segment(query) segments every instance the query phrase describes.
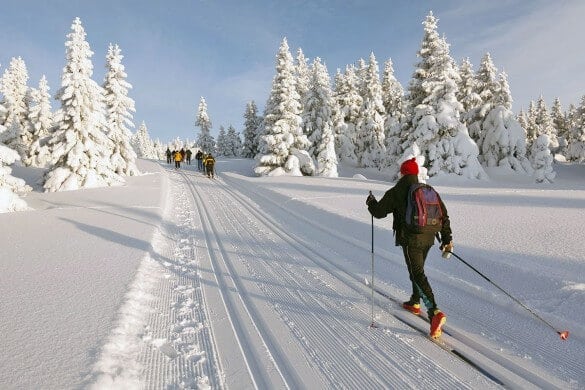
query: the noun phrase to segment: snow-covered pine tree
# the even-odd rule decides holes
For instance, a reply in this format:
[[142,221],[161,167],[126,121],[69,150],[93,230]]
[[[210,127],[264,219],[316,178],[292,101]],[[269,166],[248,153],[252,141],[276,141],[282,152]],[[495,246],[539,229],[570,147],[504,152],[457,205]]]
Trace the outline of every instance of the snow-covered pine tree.
[[[311,71],[308,64],[308,60],[305,56],[301,48],[297,49],[297,55],[295,63],[296,84],[296,88],[299,96],[299,100],[301,107],[301,117],[303,118],[305,109],[303,105],[306,99],[305,95],[306,95],[310,87]],[[307,129],[304,123],[300,126],[302,126],[303,132],[308,138],[309,134]]]
[[476,77],[472,64],[469,58],[464,58],[459,67],[460,81],[458,84],[458,90],[457,97],[463,108],[462,113],[462,118],[466,126],[470,127],[473,122],[473,117],[476,108],[480,107],[482,103],[481,97],[479,96]]
[[51,149],[54,165],[45,175],[44,189],[49,192],[122,184],[125,180],[114,171],[110,161],[112,142],[105,133],[106,125],[103,95],[103,89],[92,79],[93,67],[91,60],[93,53],[85,39],[86,34],[79,18],[75,18],[66,43],[66,63],[61,76],[61,86],[55,97],[62,105],[55,115],[56,130],[48,144]]
[[543,96],[541,95],[538,100],[536,104],[536,116],[535,120],[536,124],[536,132],[539,136],[543,134],[547,135],[549,140],[549,148],[553,154],[557,152],[559,145],[556,130],[554,126],[552,118],[549,112],[545,101]]
[[229,157],[240,157],[242,150],[242,142],[239,134],[231,124],[227,127],[226,140],[226,151]]
[[538,183],[552,183],[556,175],[552,168],[553,158],[549,148],[550,142],[548,135],[544,134],[540,134],[533,144],[531,149],[530,158],[534,172],[535,181]]
[[[145,159],[158,159],[158,153],[155,152],[154,145],[151,139],[146,125],[144,120],[139,127],[137,131],[131,138],[130,142],[132,146],[138,157]],[[180,150],[181,146],[179,146],[176,150]]]
[[49,89],[48,83],[44,74],[39,82],[38,89],[32,88],[30,95],[31,102],[29,107],[28,120],[29,121],[32,135],[32,142],[27,156],[23,161],[24,165],[36,167],[47,167],[51,159],[51,153],[47,145],[47,143],[51,136],[54,129],[53,113],[51,107]]
[[[530,162],[526,156],[527,152],[526,145],[526,131],[520,124],[511,110],[512,104],[512,100],[506,73],[502,72],[499,77],[500,88],[495,91],[492,97],[492,103],[493,107],[488,113],[480,125],[482,139],[481,148],[481,157],[484,164],[489,167],[502,166],[524,173],[532,174],[532,168]],[[483,107],[487,107],[486,103]]]
[[254,158],[258,152],[259,148],[258,141],[258,133],[262,118],[257,115],[257,107],[254,101],[247,102],[246,110],[244,114],[245,121],[244,124],[244,139],[243,144],[242,157],[247,158]]
[[1,124],[7,129],[0,134],[0,141],[10,148],[18,152],[20,158],[24,160],[27,156],[32,142],[32,136],[27,118],[28,114],[28,104],[27,100],[29,93],[29,89],[27,83],[29,78],[26,65],[22,57],[11,59],[9,66],[5,71],[0,81],[0,91],[3,95],[2,104],[5,110]]
[[305,94],[303,105],[304,109],[303,116],[303,123],[311,145],[309,148],[309,155],[317,161],[317,167],[316,174],[320,176],[337,177],[337,159],[335,151],[335,143],[333,127],[333,111],[335,103],[332,95],[330,78],[326,67],[318,56],[312,63],[311,70],[309,88]]
[[539,129],[537,125],[537,111],[536,104],[532,99],[529,104],[528,110],[525,116],[526,123],[524,127],[527,132],[527,148],[531,151],[532,143],[538,138],[539,132],[538,134]]
[[255,171],[257,175],[275,175],[284,174],[300,176],[304,174],[311,175],[314,171],[314,166],[306,149],[309,143],[301,128],[301,109],[300,98],[296,88],[296,81],[295,68],[286,38],[284,38],[280,46],[276,59],[276,73],[273,79],[271,92],[266,104],[264,114],[261,150],[257,157],[258,161]]
[[214,137],[211,135],[212,123],[209,117],[207,110],[207,106],[205,98],[201,97],[199,103],[197,117],[195,122],[195,126],[200,128],[200,131],[197,137],[197,143],[200,148],[206,153],[215,153],[215,149],[216,145]]
[[136,165],[137,155],[130,144],[131,132],[129,128],[134,128],[132,112],[135,112],[135,101],[128,96],[129,90],[133,87],[126,80],[127,75],[122,61],[123,57],[119,46],[110,44],[108,50],[106,58],[106,67],[107,71],[103,85],[105,102],[107,127],[107,135],[112,140],[114,145],[110,159],[113,169],[117,174],[129,176],[135,176],[140,173]]
[[568,133],[567,148],[566,156],[568,160],[581,163],[585,162],[585,96],[583,96],[579,107],[573,110],[570,110],[570,117],[569,121],[570,129]]
[[[17,152],[0,143],[0,213],[25,210],[28,207],[26,203],[20,196],[31,190],[31,187],[27,186],[24,180],[11,175],[11,165],[20,158]],[[0,124],[0,134],[4,131],[4,127]]]
[[382,98],[386,114],[384,126],[386,154],[386,162],[383,164],[387,167],[395,166],[398,159],[403,154],[402,141],[401,124],[405,117],[405,109],[404,90],[399,81],[395,78],[392,59],[388,59],[385,63],[382,80]]
[[357,165],[357,158],[355,148],[356,126],[363,100],[357,90],[357,83],[354,66],[347,66],[344,74],[338,69],[335,79],[334,96],[337,108],[335,119],[335,147],[338,161],[353,165]]
[[223,125],[220,125],[216,144],[216,153],[220,156],[227,156],[228,151],[226,135],[226,131]]
[[406,123],[409,143],[417,143],[428,165],[428,174],[432,177],[440,173],[455,174],[469,178],[483,178],[487,177],[478,160],[479,149],[470,137],[465,124],[461,122],[460,115],[462,107],[456,96],[459,78],[454,62],[450,56],[447,42],[437,34],[437,20],[431,12],[423,23],[425,31],[421,47],[417,54],[421,58],[416,67],[408,89],[409,109]]
[[566,151],[568,135],[569,130],[568,123],[567,113],[563,112],[562,106],[559,98],[557,96],[553,102],[551,109],[551,116],[554,128],[557,134],[557,138],[559,143],[559,148],[558,153],[562,154],[563,156],[566,155]]
[[371,53],[368,65],[364,73],[363,86],[363,104],[357,126],[356,149],[356,154],[358,158],[358,165],[362,167],[374,167],[380,169],[384,167],[386,153],[385,144],[384,125],[385,111],[382,99],[382,91],[380,82],[378,65],[374,53]]
[[468,128],[470,136],[476,142],[481,152],[484,135],[482,132],[482,123],[490,111],[497,105],[496,101],[496,95],[499,95],[501,86],[497,76],[497,69],[492,60],[490,53],[486,53],[482,59],[475,80],[475,92],[479,97],[481,101],[478,105],[469,109],[466,115],[466,122],[470,123]]

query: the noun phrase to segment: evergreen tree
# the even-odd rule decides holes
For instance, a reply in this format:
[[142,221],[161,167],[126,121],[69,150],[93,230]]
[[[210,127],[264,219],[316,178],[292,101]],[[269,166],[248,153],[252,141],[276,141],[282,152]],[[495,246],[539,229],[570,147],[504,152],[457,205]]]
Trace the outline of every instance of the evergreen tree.
[[[138,157],[145,159],[158,159],[158,153],[155,151],[154,144],[151,139],[146,125],[144,120],[139,127],[137,131],[131,138],[130,142],[134,150]],[[182,146],[182,142],[176,138],[175,143],[175,150],[180,150]]]
[[215,153],[215,142],[214,138],[211,134],[212,124],[207,111],[207,105],[204,97],[201,96],[195,125],[200,128],[200,133],[198,134],[197,141],[198,146],[206,153]]
[[338,70],[335,79],[335,87],[334,96],[337,104],[338,110],[336,114],[335,141],[335,147],[338,158],[338,161],[347,163],[353,165],[357,165],[357,157],[355,148],[356,138],[356,127],[363,101],[357,90],[357,80],[354,66],[348,66],[343,74]]
[[558,154],[559,153],[563,154],[561,155],[566,155],[566,150],[569,130],[567,113],[563,112],[562,106],[558,97],[554,99],[553,104],[551,108],[551,115],[553,126],[557,135],[559,146]]
[[126,80],[127,75],[124,66],[121,62],[123,58],[119,46],[110,44],[108,50],[106,61],[106,67],[107,71],[103,85],[105,100],[108,137],[112,140],[114,145],[110,159],[113,168],[116,173],[121,175],[134,176],[140,174],[136,164],[137,155],[130,144],[131,132],[129,128],[134,128],[132,112],[136,111],[134,101],[128,95],[129,90],[133,87]]
[[579,107],[574,110],[570,110],[571,114],[571,118],[569,122],[571,127],[568,133],[568,139],[567,152],[566,156],[568,160],[581,163],[585,162],[585,96],[583,96]]
[[481,101],[477,106],[471,108],[466,115],[467,121],[470,123],[469,128],[469,133],[471,137],[476,143],[481,151],[484,135],[482,132],[482,124],[489,112],[497,105],[496,100],[496,95],[498,95],[501,87],[497,77],[497,70],[493,62],[489,53],[486,53],[482,59],[475,80],[475,92]]
[[327,71],[326,66],[322,64],[321,59],[317,57],[313,62],[311,69],[309,88],[305,95],[303,121],[311,145],[309,148],[309,155],[317,161],[317,167],[316,174],[321,176],[334,177],[338,177],[337,168],[337,159],[335,151],[335,141],[333,127],[333,111],[335,102],[332,95],[330,78]]
[[554,127],[552,118],[549,112],[545,101],[543,96],[541,95],[536,104],[536,115],[535,119],[536,125],[536,132],[539,136],[543,134],[547,136],[550,143],[548,148],[552,151],[556,151],[559,147],[556,131]]
[[103,89],[92,79],[93,67],[91,60],[93,53],[85,39],[86,34],[79,18],[73,21],[66,45],[66,62],[61,79],[62,85],[55,97],[62,105],[55,115],[56,131],[48,142],[52,152],[53,167],[46,173],[44,187],[47,192],[79,189],[81,188],[105,186],[123,183],[123,178],[116,174],[110,162],[112,143],[104,133],[106,125],[103,97]]
[[363,86],[363,105],[360,117],[357,124],[356,153],[358,157],[358,165],[364,167],[375,167],[379,169],[383,167],[386,152],[385,145],[384,125],[385,111],[382,99],[382,91],[380,82],[378,65],[374,54],[371,52],[369,63],[364,73]]
[[280,46],[276,59],[276,74],[273,80],[271,92],[265,107],[261,148],[258,158],[258,164],[255,170],[256,174],[261,175],[287,174],[292,175],[313,174],[314,166],[311,159],[306,151],[309,143],[301,128],[301,109],[300,98],[296,86],[295,68],[286,38],[284,38]]
[[553,158],[549,148],[550,141],[548,135],[542,134],[537,137],[532,146],[530,157],[534,171],[534,175],[536,183],[552,183],[556,175],[552,168]]
[[27,99],[29,92],[27,84],[29,77],[25,62],[22,58],[12,58],[9,66],[5,71],[0,81],[0,91],[4,95],[1,103],[5,110],[0,123],[7,129],[0,136],[0,142],[2,142],[10,148],[17,151],[21,159],[26,159],[32,142],[32,136],[27,118],[28,110],[28,104]]
[[470,137],[466,126],[460,121],[460,114],[462,107],[456,96],[459,77],[449,53],[448,45],[444,39],[440,38],[437,32],[437,21],[431,12],[423,23],[425,32],[418,55],[420,60],[415,69],[408,91],[409,105],[409,112],[408,119],[405,123],[409,143],[417,143],[428,165],[428,173],[431,177],[441,173],[452,173],[470,178],[486,178],[485,173],[479,163],[478,158],[479,151],[477,146]]
[[245,120],[244,125],[244,138],[242,156],[246,158],[254,158],[259,150],[259,144],[258,146],[259,137],[258,133],[262,118],[257,115],[257,108],[254,101],[251,101],[247,104],[244,116]]
[[[299,101],[301,105],[301,114],[305,109],[303,105],[306,99],[306,95],[310,87],[310,83],[311,73],[308,63],[308,59],[304,55],[303,51],[299,48],[297,52],[297,56],[295,65],[296,81],[296,86],[297,92],[299,96]],[[304,123],[302,124],[303,132],[308,138],[309,134]],[[301,117],[305,116],[302,113]]]
[[223,125],[220,125],[216,145],[216,150],[218,155],[221,156],[227,156],[230,154],[229,153],[227,145],[226,133],[225,129]]
[[23,161],[27,166],[42,167],[47,167],[51,159],[51,154],[47,144],[54,129],[53,113],[52,113],[50,100],[49,87],[45,76],[43,75],[39,83],[38,89],[32,89],[30,94],[31,100],[28,117],[32,135],[32,141],[27,158]]
[[[27,208],[27,204],[20,196],[32,190],[32,188],[26,185],[24,180],[11,175],[12,171],[10,167],[15,161],[19,160],[19,156],[17,152],[0,143],[0,213],[24,210]],[[5,131],[4,126],[0,125],[0,134]]]
[[535,101],[530,101],[527,113],[526,112],[525,119],[526,123],[525,128],[527,132],[527,146],[530,150],[534,141],[535,141],[539,134],[539,130],[537,124],[537,110]]
[[469,127],[473,123],[474,117],[475,109],[481,106],[482,102],[481,98],[478,92],[478,81],[476,80],[476,76],[473,70],[473,66],[468,58],[464,58],[459,68],[460,80],[458,84],[458,90],[457,97],[462,105],[462,117],[465,123]]
[[231,157],[240,157],[242,149],[242,142],[239,134],[232,125],[229,125],[227,130],[226,139],[226,152],[227,152],[226,156]]

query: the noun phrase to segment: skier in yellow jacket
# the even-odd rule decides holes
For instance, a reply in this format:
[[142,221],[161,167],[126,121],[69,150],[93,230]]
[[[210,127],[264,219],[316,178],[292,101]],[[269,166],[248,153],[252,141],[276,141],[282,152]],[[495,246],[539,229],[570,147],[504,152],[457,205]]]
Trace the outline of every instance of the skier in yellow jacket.
[[203,160],[203,164],[205,168],[206,175],[210,178],[214,178],[215,174],[214,175],[214,170],[215,160],[211,154],[207,154],[204,158]]

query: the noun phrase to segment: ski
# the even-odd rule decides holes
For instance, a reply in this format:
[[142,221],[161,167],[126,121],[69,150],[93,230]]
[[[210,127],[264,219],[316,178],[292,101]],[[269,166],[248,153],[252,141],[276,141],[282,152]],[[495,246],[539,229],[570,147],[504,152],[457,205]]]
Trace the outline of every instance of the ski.
[[[432,338],[427,331],[414,323],[415,317],[419,317],[429,324],[431,323],[426,315],[416,315],[402,308],[402,303],[397,299],[384,291],[374,287],[373,291],[383,297],[394,303],[398,308],[401,311],[397,313],[390,313],[393,317],[413,329],[419,332],[436,345],[445,351],[455,356],[465,363],[472,367],[496,383],[500,385],[504,386],[504,383],[482,367],[474,362],[441,337],[436,338]],[[364,280],[366,286],[372,287],[366,277]],[[414,321],[411,321],[405,318],[400,314],[403,310],[405,317],[409,317]],[[442,332],[452,337],[448,332],[443,329]]]

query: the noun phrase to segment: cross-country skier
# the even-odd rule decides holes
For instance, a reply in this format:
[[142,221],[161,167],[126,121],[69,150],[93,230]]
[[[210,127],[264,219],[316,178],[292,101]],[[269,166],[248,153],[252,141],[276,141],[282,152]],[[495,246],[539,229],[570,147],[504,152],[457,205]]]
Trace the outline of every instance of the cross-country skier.
[[[432,290],[424,271],[424,266],[428,252],[434,243],[435,235],[431,233],[416,234],[405,230],[407,198],[409,189],[412,184],[419,182],[418,178],[419,168],[416,160],[412,158],[401,165],[400,172],[402,176],[395,185],[384,194],[379,202],[371,193],[366,201],[370,213],[376,218],[383,218],[392,212],[393,216],[393,229],[395,237],[395,244],[402,247],[412,286],[412,294],[409,300],[403,303],[403,308],[416,315],[420,315],[420,298],[425,304],[430,322],[430,336],[437,339],[442,333],[442,327],[446,321],[446,315],[438,309]],[[441,229],[441,249],[445,252],[453,251],[452,233],[446,207],[442,201],[440,203],[443,214],[443,223]]]

